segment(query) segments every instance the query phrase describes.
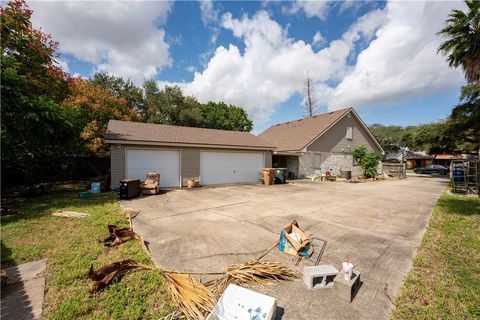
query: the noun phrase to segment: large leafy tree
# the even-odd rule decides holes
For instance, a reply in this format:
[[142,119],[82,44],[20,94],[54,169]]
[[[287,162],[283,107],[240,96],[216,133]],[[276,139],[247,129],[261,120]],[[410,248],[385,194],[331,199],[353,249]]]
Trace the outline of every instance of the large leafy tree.
[[52,40],[50,36],[32,27],[30,20],[32,13],[24,1],[15,1],[0,9],[0,32],[2,36],[1,47],[1,98],[2,112],[1,116],[2,162],[2,181],[8,183],[15,179],[27,183],[40,180],[58,161],[59,156],[70,152],[68,141],[74,134],[73,126],[71,122],[69,113],[59,107],[59,103],[69,94],[70,77],[61,70],[56,64],[58,44]]
[[450,136],[461,143],[463,148],[468,151],[476,151],[480,152],[480,83],[463,86],[459,104],[453,108],[450,120],[450,128],[451,132]]
[[87,152],[97,155],[105,155],[109,153],[104,143],[104,136],[108,122],[111,119],[130,121],[140,121],[141,117],[135,110],[128,106],[127,101],[122,98],[118,98],[111,94],[109,89],[91,81],[80,78],[76,78],[72,84],[72,95],[62,103],[62,108],[74,116],[74,123],[76,130],[76,137],[79,148],[78,153]]
[[222,102],[217,103],[213,102],[209,102],[200,107],[203,120],[203,127],[208,128],[248,132],[252,130],[253,124],[246,112],[243,108],[232,105],[228,105]]
[[400,141],[400,137],[404,129],[400,126],[388,125],[390,126],[385,126],[381,124],[374,124],[370,126],[369,125],[369,129],[378,141],[386,153],[398,151],[402,146]]
[[460,67],[464,70],[466,79],[469,83],[480,82],[480,0],[465,0],[468,9],[465,13],[461,10],[453,10],[447,21],[447,25],[438,33],[446,39],[437,50],[447,56],[450,67]]
[[106,89],[114,96],[119,99],[123,99],[126,103],[127,107],[143,115],[146,113],[143,96],[142,89],[138,87],[130,80],[125,80],[121,77],[116,76],[105,73],[101,73],[97,72],[91,77],[91,81],[95,84],[102,87]]

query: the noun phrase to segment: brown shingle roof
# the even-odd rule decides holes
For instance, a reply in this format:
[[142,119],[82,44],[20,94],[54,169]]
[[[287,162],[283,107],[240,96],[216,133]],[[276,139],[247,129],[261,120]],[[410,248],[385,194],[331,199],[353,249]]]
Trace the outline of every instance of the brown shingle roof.
[[271,144],[277,147],[277,151],[299,151],[306,147],[311,142],[322,133],[331,125],[351,110],[352,108],[343,109],[297,120],[275,125],[269,128],[260,134],[259,137]]
[[244,132],[221,130],[200,128],[165,125],[145,123],[110,120],[106,132],[105,139],[107,143],[112,142],[116,140],[125,141],[141,144],[143,142],[171,144],[172,145],[181,144],[190,145],[205,145],[228,147],[241,147],[245,148],[249,147],[268,150],[275,149],[272,145],[258,137],[248,132]]

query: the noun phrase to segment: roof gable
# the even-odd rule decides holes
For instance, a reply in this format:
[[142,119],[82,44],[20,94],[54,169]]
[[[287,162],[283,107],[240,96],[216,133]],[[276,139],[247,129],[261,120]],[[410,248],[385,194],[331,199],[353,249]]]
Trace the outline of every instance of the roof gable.
[[365,124],[352,107],[342,109],[314,116],[275,125],[266,130],[259,135],[264,140],[277,147],[277,151],[300,151],[306,148],[319,138],[350,112],[381,152],[383,152],[383,149]]
[[277,147],[277,151],[299,151],[303,149],[318,138],[323,133],[331,127],[335,123],[350,111],[352,108],[343,109],[297,120],[275,125],[262,132],[259,136],[264,140]]

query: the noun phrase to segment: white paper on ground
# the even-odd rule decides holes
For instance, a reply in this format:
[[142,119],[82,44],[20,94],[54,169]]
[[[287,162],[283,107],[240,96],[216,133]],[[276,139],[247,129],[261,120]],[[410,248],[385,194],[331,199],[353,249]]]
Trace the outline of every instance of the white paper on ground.
[[206,320],[271,320],[273,317],[276,305],[276,299],[272,297],[232,284],[230,284],[224,292],[212,311]]

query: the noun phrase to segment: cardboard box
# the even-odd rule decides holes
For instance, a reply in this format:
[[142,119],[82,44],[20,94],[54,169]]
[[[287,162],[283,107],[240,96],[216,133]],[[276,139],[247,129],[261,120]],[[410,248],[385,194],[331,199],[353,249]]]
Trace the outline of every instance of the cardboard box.
[[[279,241],[278,249],[282,252],[293,255],[301,254],[306,257],[310,257],[313,253],[313,247],[311,246],[311,242],[309,238],[303,230],[299,226],[295,219],[293,222],[281,230]],[[300,236],[300,242],[298,242],[289,234],[294,233]]]

